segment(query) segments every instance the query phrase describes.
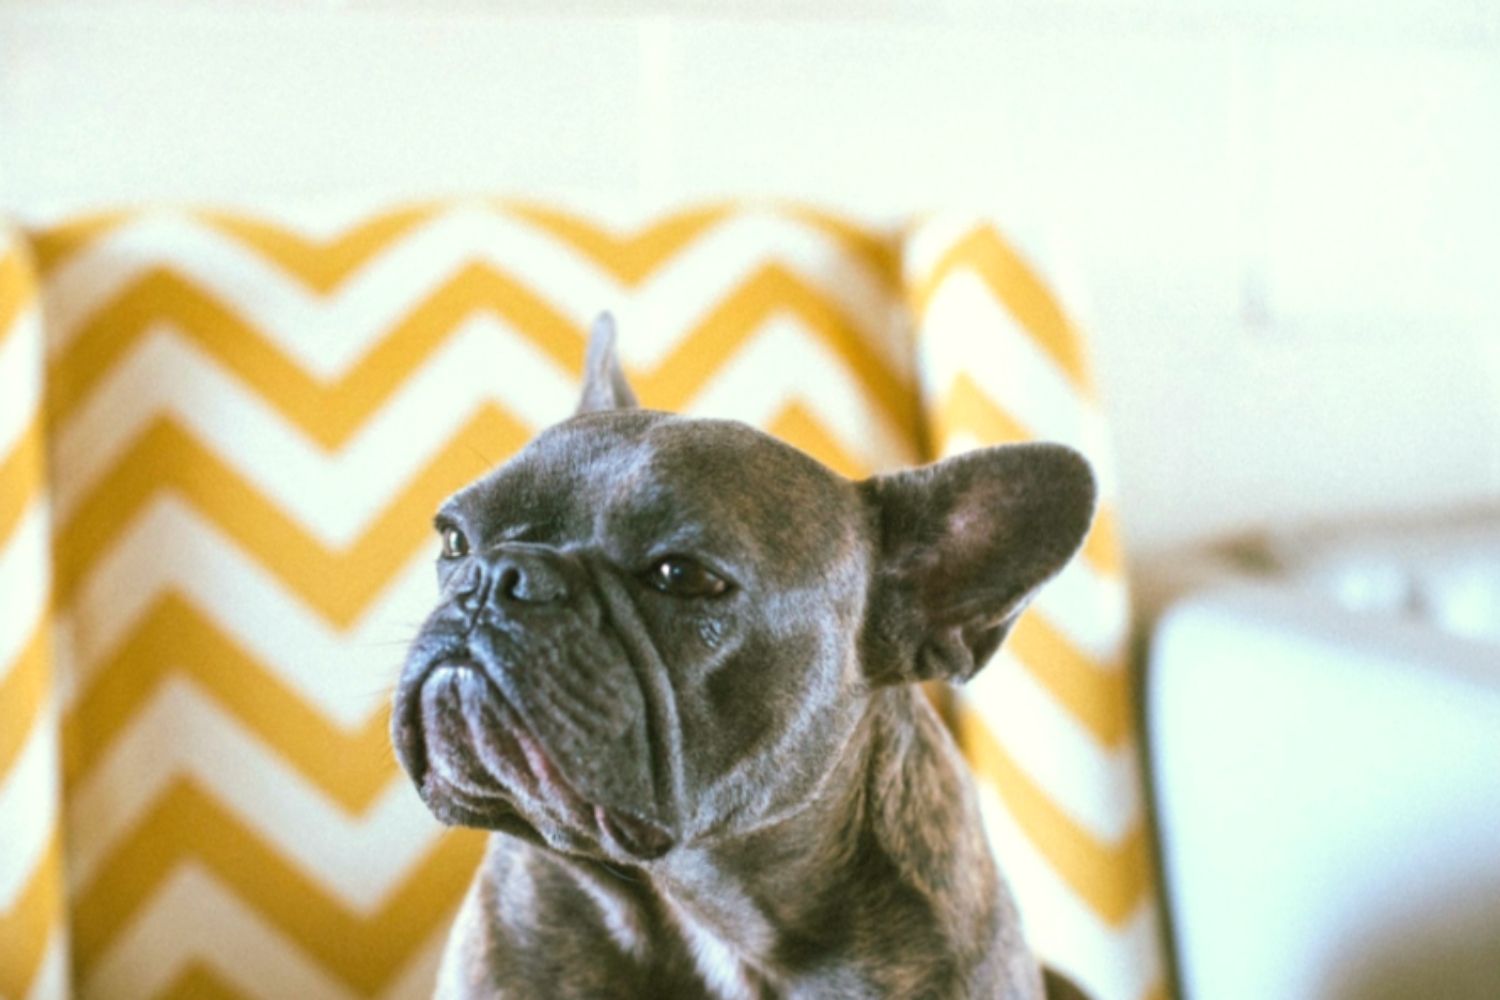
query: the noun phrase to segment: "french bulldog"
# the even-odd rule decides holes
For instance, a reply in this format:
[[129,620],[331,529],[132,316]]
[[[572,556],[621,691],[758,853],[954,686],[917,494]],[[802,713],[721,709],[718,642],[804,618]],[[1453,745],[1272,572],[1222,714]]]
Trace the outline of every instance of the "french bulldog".
[[641,410],[616,361],[612,321],[595,323],[578,410],[438,510],[440,599],[411,646],[394,699],[391,735],[400,760],[427,806],[444,823],[493,830],[482,865],[460,910],[439,972],[438,997],[582,1000],[678,998],[1042,998],[1043,979],[987,845],[964,762],[919,681],[965,681],[989,659],[1038,588],[1075,554],[1092,519],[1096,491],[1088,465],[1075,451],[1046,443],[987,448],[918,469],[851,482],[791,447],[740,423]]

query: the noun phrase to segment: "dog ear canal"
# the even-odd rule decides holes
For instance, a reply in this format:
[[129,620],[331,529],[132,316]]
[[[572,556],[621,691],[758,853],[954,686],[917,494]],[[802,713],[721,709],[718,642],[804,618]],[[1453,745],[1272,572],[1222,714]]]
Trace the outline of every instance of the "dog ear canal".
[[870,479],[858,484],[877,529],[875,562],[863,643],[864,661],[874,683],[894,683],[934,679],[967,680],[994,654],[1039,587],[1063,568],[1080,546],[1093,517],[1097,489],[1087,462],[1071,449],[1051,444],[1026,444],[983,449],[914,470]]
[[616,324],[610,312],[603,312],[594,321],[585,360],[583,389],[575,414],[581,414],[638,407],[637,399],[626,380],[618,360],[616,350]]

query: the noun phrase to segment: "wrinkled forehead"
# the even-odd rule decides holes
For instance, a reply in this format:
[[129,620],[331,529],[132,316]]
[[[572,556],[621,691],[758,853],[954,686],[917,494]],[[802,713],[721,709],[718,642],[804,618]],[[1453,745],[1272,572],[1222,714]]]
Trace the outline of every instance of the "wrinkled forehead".
[[603,534],[666,546],[679,541],[684,548],[717,547],[725,557],[749,557],[761,561],[797,555],[805,559],[824,553],[835,557],[858,543],[862,528],[856,491],[848,481],[800,452],[745,425],[731,421],[695,419],[632,409],[576,417],[543,432],[510,462],[459,495],[462,503],[488,521],[499,519],[537,528],[561,539],[578,540]]

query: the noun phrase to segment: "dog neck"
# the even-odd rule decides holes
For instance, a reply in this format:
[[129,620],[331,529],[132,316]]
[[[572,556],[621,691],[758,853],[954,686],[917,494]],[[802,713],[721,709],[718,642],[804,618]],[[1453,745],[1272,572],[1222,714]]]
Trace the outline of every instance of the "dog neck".
[[[818,995],[907,995],[907,987],[943,978],[958,984],[996,979],[996,970],[979,968],[997,954],[1025,954],[1024,947],[995,949],[997,938],[1020,935],[1015,915],[984,841],[973,796],[962,776],[960,760],[937,715],[918,689],[903,686],[878,690],[833,773],[804,808],[762,829],[679,849],[655,863],[626,871],[594,861],[566,858],[527,846],[538,862],[563,866],[595,906],[616,947],[646,963],[660,961],[667,952],[690,959],[711,996],[728,1000],[792,992],[787,984],[800,981]],[[845,955],[861,955],[862,967],[843,963]],[[491,850],[492,864],[515,865]],[[912,955],[930,957],[930,963],[912,962]]]

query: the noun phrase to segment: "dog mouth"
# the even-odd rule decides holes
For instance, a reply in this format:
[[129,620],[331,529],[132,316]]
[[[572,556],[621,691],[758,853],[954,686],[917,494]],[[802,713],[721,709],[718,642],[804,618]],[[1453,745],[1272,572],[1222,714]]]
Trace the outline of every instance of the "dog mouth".
[[654,860],[674,846],[671,833],[657,823],[624,810],[590,801],[569,779],[501,690],[474,660],[459,657],[440,660],[429,668],[409,704],[409,770],[428,805],[446,798],[470,816],[514,816],[526,821],[539,813],[576,832],[583,833],[610,853],[638,860]]

